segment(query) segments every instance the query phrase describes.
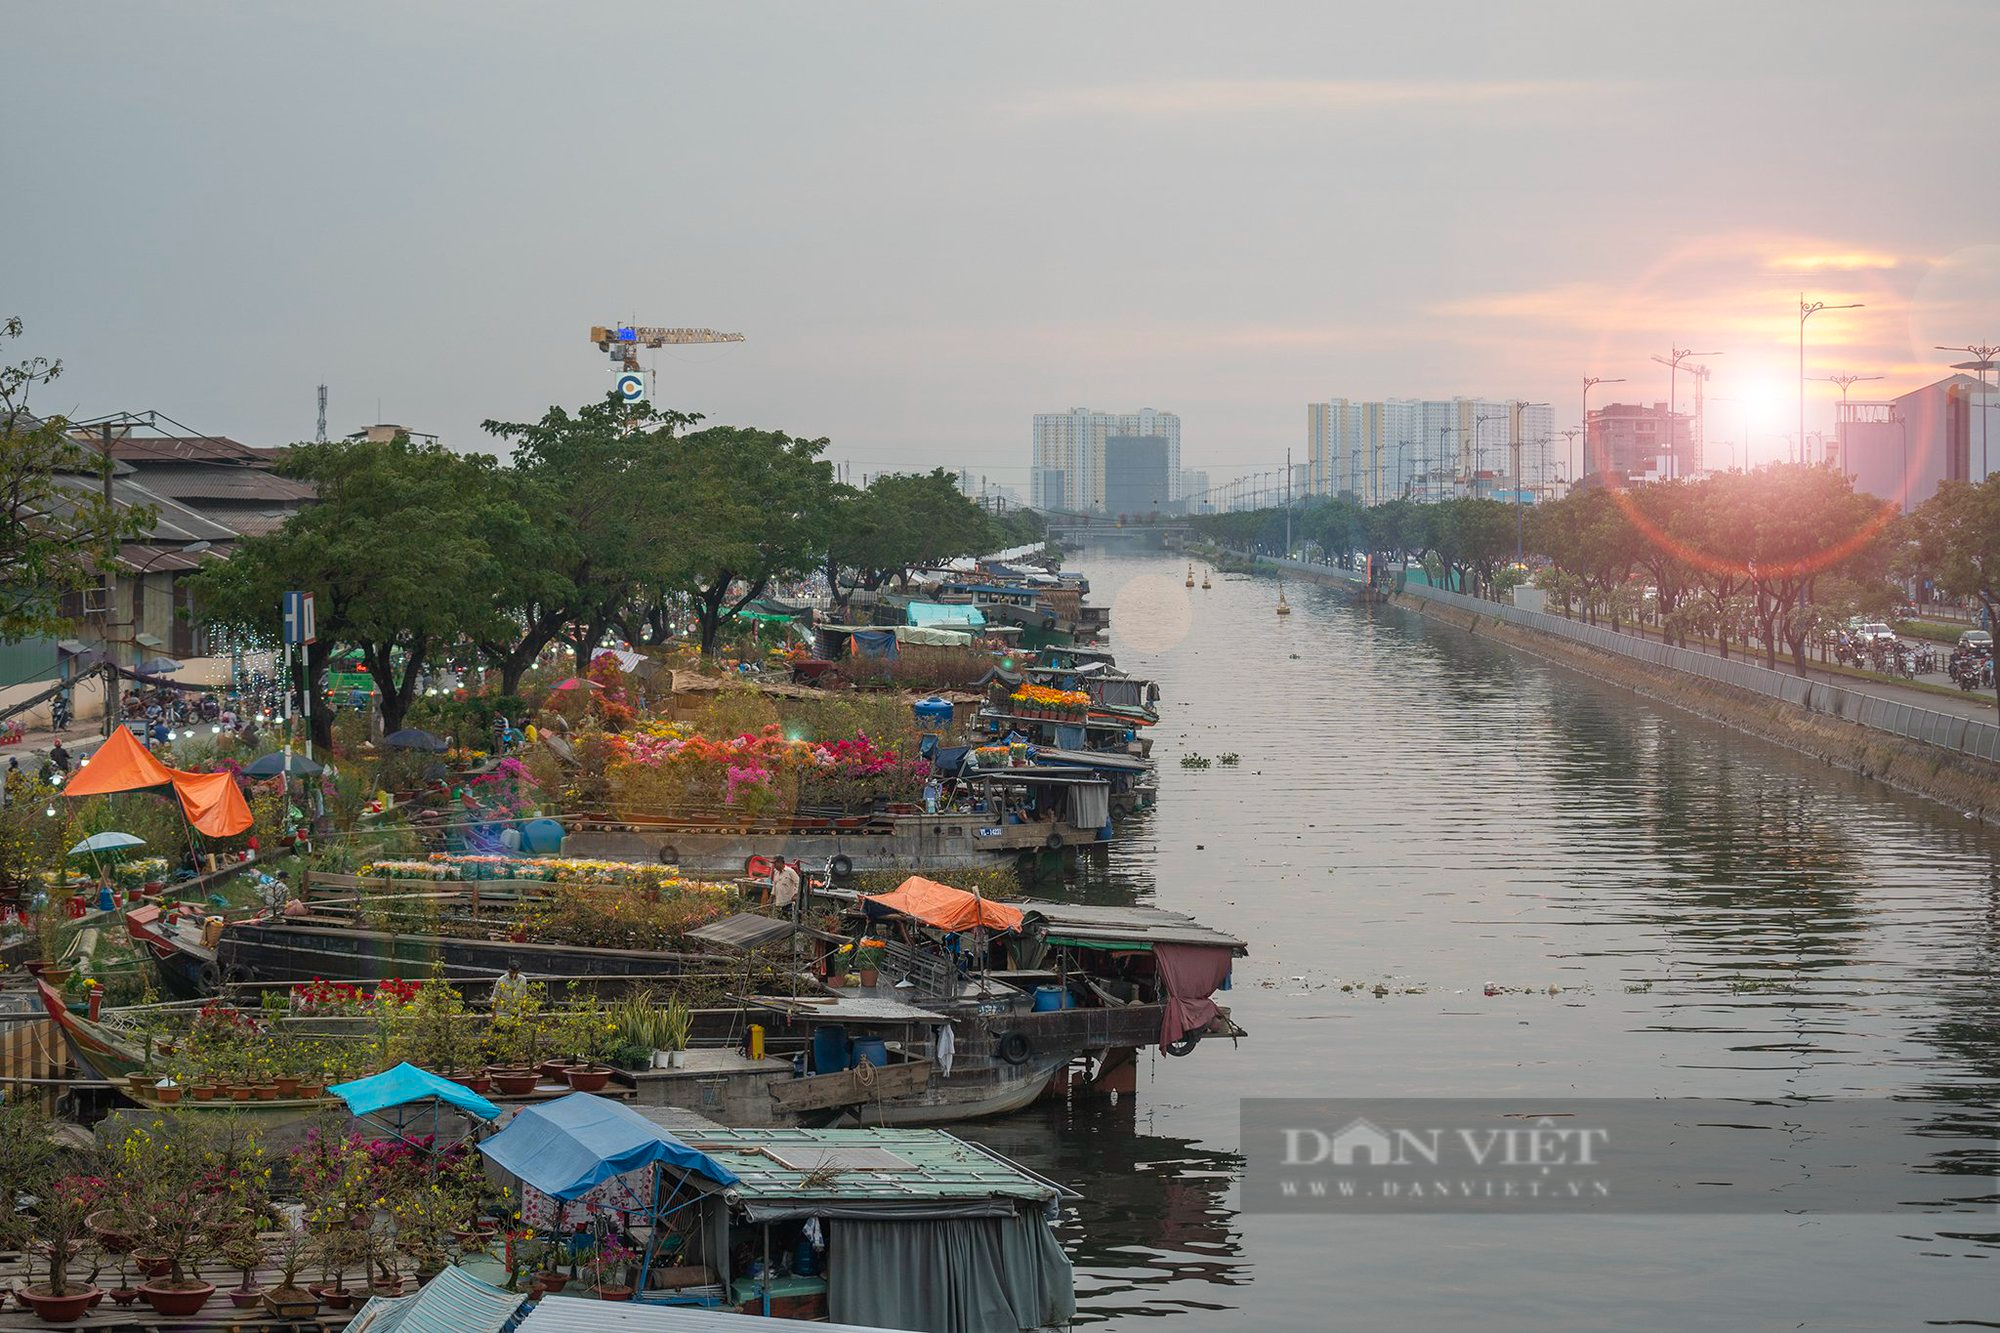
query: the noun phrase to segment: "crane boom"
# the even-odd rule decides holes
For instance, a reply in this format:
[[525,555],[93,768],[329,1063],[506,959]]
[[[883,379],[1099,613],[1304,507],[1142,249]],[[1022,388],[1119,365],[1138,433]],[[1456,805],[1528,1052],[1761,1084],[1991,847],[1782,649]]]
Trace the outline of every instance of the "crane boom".
[[655,348],[671,345],[713,344],[745,341],[745,335],[738,332],[723,332],[704,328],[634,326],[592,326],[589,339],[603,351],[622,357],[623,367],[628,370],[640,370],[635,351],[640,347]]

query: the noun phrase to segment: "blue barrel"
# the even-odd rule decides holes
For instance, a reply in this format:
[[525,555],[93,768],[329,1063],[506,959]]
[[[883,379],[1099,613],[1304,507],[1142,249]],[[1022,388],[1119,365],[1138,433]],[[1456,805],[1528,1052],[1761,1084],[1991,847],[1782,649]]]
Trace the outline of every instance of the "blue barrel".
[[1032,1007],[1034,1012],[1049,1012],[1061,1010],[1068,1007],[1066,991],[1062,986],[1046,985],[1035,988]]
[[822,1026],[813,1031],[813,1068],[815,1073],[822,1074],[842,1071],[848,1068],[850,1059],[848,1036],[843,1028]]
[[563,845],[564,829],[558,821],[544,818],[529,820],[521,829],[521,842],[523,852],[534,855],[547,855],[559,853]]
[[914,718],[920,728],[925,728],[927,723],[930,727],[941,728],[948,726],[952,717],[953,705],[947,700],[933,696],[915,702],[911,705]]
[[878,1068],[886,1067],[888,1060],[886,1045],[883,1039],[871,1037],[860,1037],[853,1040],[853,1053],[854,1063],[857,1067],[864,1060]]

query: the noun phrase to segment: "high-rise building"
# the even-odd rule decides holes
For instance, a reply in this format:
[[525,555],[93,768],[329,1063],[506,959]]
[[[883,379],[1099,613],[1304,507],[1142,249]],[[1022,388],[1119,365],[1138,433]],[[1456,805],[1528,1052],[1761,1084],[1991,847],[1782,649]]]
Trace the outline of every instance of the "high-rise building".
[[1833,461],[1855,479],[1855,489],[1893,502],[1908,512],[1933,497],[1944,480],[1982,482],[2000,461],[2000,423],[1981,419],[2000,412],[2000,395],[1972,376],[1957,374],[1887,401],[1847,403],[1837,424],[1843,450]]
[[1204,470],[1184,470],[1180,473],[1180,495],[1187,513],[1215,512],[1214,498],[1208,494],[1210,487],[1209,474]]
[[1065,413],[1035,414],[1031,473],[1058,469],[1063,475],[1060,504],[1053,498],[1034,500],[1037,506],[1106,513],[1106,440],[1111,436],[1165,440],[1167,502],[1180,500],[1180,420],[1176,414],[1145,409],[1135,413],[1111,414],[1077,408]]
[[1172,512],[1176,502],[1171,496],[1175,486],[1170,484],[1166,440],[1158,436],[1107,435],[1104,449],[1105,471],[1104,513],[1131,518],[1158,517]]
[[1547,404],[1470,399],[1361,401],[1336,398],[1308,405],[1308,490],[1315,495],[1346,494],[1369,506],[1404,497],[1429,500],[1493,493],[1516,486],[1541,494],[1553,480],[1553,411]]
[[1670,411],[1664,402],[1647,405],[1615,403],[1591,410],[1585,423],[1584,476],[1608,472],[1630,479],[1654,479],[1691,474],[1697,465],[1692,457],[1691,417]]

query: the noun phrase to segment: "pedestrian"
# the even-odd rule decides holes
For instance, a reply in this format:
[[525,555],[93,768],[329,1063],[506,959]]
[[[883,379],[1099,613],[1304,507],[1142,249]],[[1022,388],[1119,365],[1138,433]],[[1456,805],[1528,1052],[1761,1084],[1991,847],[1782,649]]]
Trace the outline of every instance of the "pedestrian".
[[49,758],[56,768],[66,775],[70,769],[70,756],[58,736],[49,753]]
[[522,973],[518,960],[510,959],[505,974],[494,983],[491,1000],[495,1016],[517,1017],[521,1007],[529,995],[529,982]]
[[781,909],[788,909],[797,899],[800,887],[800,878],[797,869],[781,856],[774,858],[771,883],[772,904]]

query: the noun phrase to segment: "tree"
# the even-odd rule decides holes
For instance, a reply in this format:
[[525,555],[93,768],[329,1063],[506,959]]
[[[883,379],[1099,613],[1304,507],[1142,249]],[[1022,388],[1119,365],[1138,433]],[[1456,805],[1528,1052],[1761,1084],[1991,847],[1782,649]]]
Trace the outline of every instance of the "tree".
[[[437,444],[414,446],[406,435],[389,442],[350,441],[297,445],[286,453],[281,470],[315,484],[320,502],[292,516],[280,530],[240,542],[233,558],[196,576],[197,593],[208,619],[276,633],[281,593],[297,589],[314,593],[319,641],[308,654],[307,682],[316,693],[334,644],[358,648],[377,687],[385,729],[400,729],[430,655],[460,638],[492,638],[507,575],[488,538],[497,530],[513,531],[528,521],[514,497],[496,482],[493,460],[459,455]],[[315,740],[325,745],[332,739],[326,711],[314,710]]]
[[[116,557],[121,542],[142,536],[153,527],[155,516],[149,508],[135,507],[122,512],[104,496],[103,483],[112,466],[108,457],[73,440],[61,415],[40,420],[28,412],[31,391],[60,377],[61,362],[36,357],[0,367],[0,643],[60,631],[67,623],[60,610],[64,596],[94,584],[104,566]],[[23,321],[11,317],[0,324],[0,339],[22,337]]]
[[[986,514],[959,490],[951,474],[941,468],[926,474],[883,474],[863,490],[835,487],[827,510],[826,571],[836,604],[844,606],[855,588],[878,589],[893,577],[906,587],[912,572],[933,568],[954,557],[983,554],[993,549],[994,535]],[[841,571],[852,572],[843,587]]]
[[658,431],[648,437],[656,447],[660,465],[648,474],[653,496],[639,530],[636,549],[645,555],[638,579],[646,604],[658,607],[676,591],[686,593],[696,617],[702,653],[712,653],[721,624],[763,594],[773,580],[802,574],[820,565],[835,490],[830,465],[818,458],[829,442],[794,438],[782,433],[742,427],[713,427],[679,437]]
[[[626,405],[610,395],[571,414],[554,406],[537,423],[484,422],[483,429],[514,444],[513,467],[501,476],[530,519],[517,544],[502,553],[508,572],[500,617],[478,646],[501,672],[503,694],[514,693],[521,676],[548,644],[563,636],[576,651],[579,676],[610,625],[631,613],[634,589],[648,562],[641,543],[664,459],[662,443],[700,418],[679,412]],[[664,616],[627,626],[630,639],[655,643],[665,632]]]
[[[1945,481],[1934,496],[1913,512],[1908,522],[1925,565],[1932,571],[1939,587],[1949,594],[1978,597],[1990,626],[2000,625],[2000,473],[1979,482]],[[2000,673],[1996,673],[1996,703],[2000,703]]]

